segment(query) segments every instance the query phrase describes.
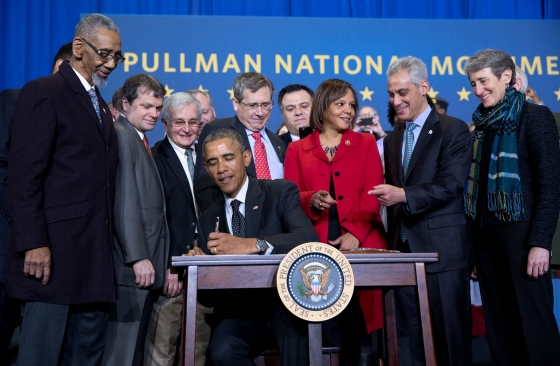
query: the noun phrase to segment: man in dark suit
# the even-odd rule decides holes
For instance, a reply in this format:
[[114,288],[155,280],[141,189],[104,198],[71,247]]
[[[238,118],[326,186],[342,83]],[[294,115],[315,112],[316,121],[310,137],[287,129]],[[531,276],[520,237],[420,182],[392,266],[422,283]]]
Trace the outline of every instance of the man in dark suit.
[[123,61],[119,31],[113,21],[100,14],[90,14],[82,18],[76,28],[73,41],[73,53],[70,62],[63,62],[56,74],[29,82],[19,93],[14,110],[8,174],[13,228],[10,246],[7,290],[11,297],[25,300],[19,348],[18,365],[56,364],[60,362],[84,365],[99,365],[105,344],[109,303],[117,299],[117,290],[112,260],[114,186],[118,156],[118,144],[109,110],[97,88],[105,85],[108,75]]
[[[215,130],[208,135],[204,144],[204,166],[223,194],[199,219],[199,246],[194,252],[214,255],[231,254],[283,254],[302,243],[319,240],[315,230],[301,208],[299,190],[294,183],[283,180],[259,180],[249,177],[246,170],[252,159],[250,150],[245,147],[242,137],[230,128]],[[214,313],[218,323],[214,330],[207,352],[207,360],[214,365],[254,365],[253,360],[256,354],[265,349],[278,348],[284,365],[308,365],[306,338],[299,335],[305,324],[289,314],[280,302],[274,290],[268,289],[257,291],[221,291]]]
[[229,118],[215,120],[206,125],[198,140],[197,149],[197,161],[195,169],[195,192],[200,210],[202,213],[221,196],[221,192],[203,168],[203,164],[201,147],[206,138],[212,131],[222,128],[228,128],[232,129],[241,135],[246,148],[252,152],[252,159],[247,168],[249,176],[260,179],[274,179],[283,178],[283,163],[286,149],[284,143],[272,132],[266,128],[273,104],[274,87],[271,81],[262,74],[251,72],[240,75],[234,80],[233,89],[234,96],[232,101],[236,116]]
[[289,132],[278,136],[285,143],[286,147],[292,142],[300,139],[300,135],[299,128],[310,126],[309,120],[314,92],[307,86],[300,84],[290,84],[283,88],[278,95],[278,103],[283,119],[285,125]]
[[[157,143],[152,150],[165,193],[166,213],[170,236],[169,256],[181,256],[193,248],[196,233],[197,209],[192,188],[193,184],[194,162],[197,156],[193,146],[197,137],[202,113],[200,102],[190,93],[175,93],[164,101],[161,115],[161,119],[166,131],[166,137]],[[154,307],[146,341],[144,365],[164,365],[173,364],[178,349],[181,326],[182,296],[170,296],[175,292],[169,285],[182,287],[182,282],[177,282],[177,274],[167,273],[174,279],[165,283],[163,290],[163,295],[159,297]]]
[[[471,349],[471,323],[469,273],[473,262],[471,236],[463,210],[463,191],[472,155],[472,147],[467,125],[458,119],[439,114],[428,105],[427,96],[429,86],[426,66],[420,59],[405,56],[392,64],[388,70],[388,91],[391,103],[401,121],[407,121],[384,139],[386,184],[376,186],[370,193],[376,194],[381,204],[387,206],[391,249],[414,253],[427,252],[439,252],[440,262],[427,265],[429,294],[437,362],[441,365],[468,365],[472,364]],[[418,365],[423,363],[422,346],[416,303],[416,296],[411,287],[396,290],[398,340],[401,365]]]
[[145,134],[154,128],[160,115],[164,97],[166,93],[162,84],[152,76],[140,74],[127,79],[122,88],[122,104],[123,114],[114,122],[120,149],[116,181],[115,210],[115,239],[113,253],[113,258],[119,289],[119,300],[111,306],[106,350],[103,363],[109,365],[142,365],[147,327],[153,306],[165,284],[165,291],[171,298],[180,292],[177,276],[168,276],[169,233],[166,220],[166,207],[163,187]]

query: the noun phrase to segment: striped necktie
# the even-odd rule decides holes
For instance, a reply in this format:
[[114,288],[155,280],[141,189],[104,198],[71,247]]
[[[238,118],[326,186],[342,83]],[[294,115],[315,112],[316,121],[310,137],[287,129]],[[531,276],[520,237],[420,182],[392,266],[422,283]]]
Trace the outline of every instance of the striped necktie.
[[[410,122],[406,129],[406,134],[405,149],[403,159],[402,167],[403,179],[403,184],[408,168],[410,162],[413,149],[414,141],[414,137],[413,130],[418,126],[414,123]],[[401,221],[400,235],[403,242],[405,242],[407,239],[405,228],[403,223]]]

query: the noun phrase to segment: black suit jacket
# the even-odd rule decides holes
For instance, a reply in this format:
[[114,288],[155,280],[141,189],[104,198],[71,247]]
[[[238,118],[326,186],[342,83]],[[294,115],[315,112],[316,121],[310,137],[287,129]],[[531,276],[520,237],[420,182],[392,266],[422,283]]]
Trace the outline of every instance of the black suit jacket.
[[[249,141],[245,128],[236,115],[235,117],[214,120],[205,126],[199,138],[197,146],[197,159],[195,167],[195,183],[194,188],[199,209],[203,212],[215,202],[222,194],[207,173],[203,165],[203,155],[202,150],[203,144],[207,136],[213,131],[222,128],[231,128],[240,134],[245,144],[246,149],[251,151],[251,147]],[[275,134],[265,128],[265,130],[281,162],[283,163],[286,151],[285,143]],[[253,157],[250,164],[247,168],[247,172],[250,177],[256,178],[256,171]]]
[[282,134],[278,136],[284,143],[287,149],[288,145],[292,142],[291,134],[288,132],[289,133]]
[[472,157],[472,142],[466,123],[458,119],[440,114],[432,109],[421,131],[412,154],[406,177],[402,177],[402,148],[405,123],[384,139],[385,176],[387,184],[404,188],[406,195],[407,203],[397,204],[388,208],[388,219],[390,238],[389,248],[395,248],[399,239],[401,223],[404,224],[410,248],[412,253],[435,252],[440,253],[440,262],[427,265],[427,272],[437,272],[464,268],[473,265],[472,245],[470,232],[466,216],[463,211],[463,191]]
[[[274,246],[273,254],[284,254],[302,243],[320,241],[310,220],[306,217],[301,207],[299,190],[293,182],[284,180],[259,180],[249,177],[249,184],[246,197],[245,210],[246,238],[262,238]],[[257,292],[253,290],[243,291],[238,290],[224,291],[216,305],[215,314],[219,319],[228,318],[239,318],[268,321],[279,303],[278,295],[275,290],[266,289]],[[207,240],[209,233],[215,230],[216,217],[220,217],[219,232],[229,232],[225,212],[225,200],[223,195],[207,210],[201,215],[198,226],[199,230],[198,245],[207,254],[211,254],[207,247]],[[255,309],[254,297],[259,297],[259,310]]]
[[[11,230],[11,212],[8,194],[8,185],[7,174],[8,164],[9,146],[11,131],[11,122],[13,110],[19,89],[6,89],[0,92],[0,255],[7,255],[8,251],[8,246]],[[0,273],[5,273],[2,269]]]
[[186,173],[179,159],[167,137],[156,143],[152,150],[153,155],[163,184],[167,209],[166,213],[170,236],[170,243],[169,256],[180,256],[187,253],[189,249],[192,249],[195,235],[197,218],[195,206],[192,193]]
[[[113,209],[115,190],[115,181],[119,152],[117,139],[111,115],[108,107],[96,88],[102,119],[101,125],[87,91],[68,62],[62,62],[58,73],[29,82],[20,91],[14,108],[9,169],[9,189],[12,212],[12,235],[10,245],[7,289],[11,297],[57,304],[73,304],[116,301],[117,289],[112,257],[113,245]],[[51,279],[46,286],[32,276],[26,277],[23,272],[25,251],[41,247],[51,247]]]

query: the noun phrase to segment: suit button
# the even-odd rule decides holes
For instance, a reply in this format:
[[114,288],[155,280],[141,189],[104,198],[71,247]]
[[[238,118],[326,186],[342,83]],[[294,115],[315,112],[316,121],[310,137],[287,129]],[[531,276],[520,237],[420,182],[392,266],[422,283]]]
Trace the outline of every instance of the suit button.
[[105,222],[108,227],[109,223],[108,219],[107,218],[106,222]]
[[338,177],[339,175],[340,177],[340,173],[339,172],[335,172],[334,175]]
[[343,196],[341,195],[339,195],[338,198],[338,200],[343,200]]
[[107,185],[110,189],[111,187],[111,182],[107,182]]
[[191,225],[191,227],[195,227],[196,225],[196,223],[192,222]]

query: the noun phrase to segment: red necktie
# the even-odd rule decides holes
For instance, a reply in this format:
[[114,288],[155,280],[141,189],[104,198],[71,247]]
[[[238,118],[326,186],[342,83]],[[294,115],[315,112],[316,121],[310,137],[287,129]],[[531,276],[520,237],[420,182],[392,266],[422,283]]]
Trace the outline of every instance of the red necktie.
[[150,158],[152,158],[152,154],[148,140],[146,135],[144,135],[143,142],[146,149]]
[[254,132],[250,135],[255,139],[254,150],[254,157],[257,179],[271,179],[271,176],[267,158],[266,150],[263,141],[262,141],[260,132]]

